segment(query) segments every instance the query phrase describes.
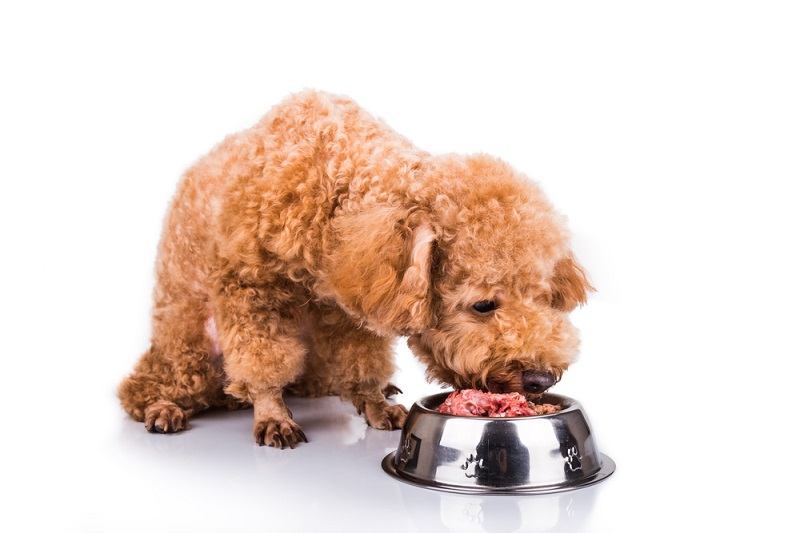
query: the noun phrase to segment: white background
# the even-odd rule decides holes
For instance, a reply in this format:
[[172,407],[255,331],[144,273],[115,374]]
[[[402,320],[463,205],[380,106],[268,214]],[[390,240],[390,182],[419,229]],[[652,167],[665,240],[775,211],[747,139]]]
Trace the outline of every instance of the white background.
[[[797,531],[798,430],[796,423],[798,364],[798,182],[800,170],[800,11],[794,2],[463,2],[219,4],[149,2],[27,3],[0,7],[0,188],[2,365],[2,529],[56,531],[613,531],[732,530]],[[286,94],[307,87],[348,94],[425,149],[435,152],[487,152],[503,157],[539,183],[570,222],[576,251],[599,290],[574,318],[584,338],[581,358],[555,390],[579,398],[591,416],[602,449],[618,461],[618,473],[599,487],[553,498],[459,497],[403,486],[381,473],[378,462],[399,436],[367,429],[350,407],[333,399],[292,403],[312,442],[292,452],[259,448],[250,441],[250,412],[197,417],[190,432],[174,436],[151,435],[122,414],[113,389],[147,345],[153,262],[163,214],[181,172],[228,133],[250,126]],[[432,389],[402,343],[398,343],[399,383],[406,404]]]

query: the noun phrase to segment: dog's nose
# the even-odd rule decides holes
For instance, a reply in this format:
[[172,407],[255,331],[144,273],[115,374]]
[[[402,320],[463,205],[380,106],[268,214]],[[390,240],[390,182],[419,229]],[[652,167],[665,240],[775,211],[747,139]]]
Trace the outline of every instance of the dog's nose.
[[541,393],[545,391],[555,383],[555,376],[549,372],[541,371],[524,371],[522,377],[522,383],[524,391],[531,393]]

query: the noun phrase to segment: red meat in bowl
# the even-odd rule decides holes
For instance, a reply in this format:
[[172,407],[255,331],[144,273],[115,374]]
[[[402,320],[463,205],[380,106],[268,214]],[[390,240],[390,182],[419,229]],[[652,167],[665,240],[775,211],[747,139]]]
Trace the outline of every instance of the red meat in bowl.
[[560,412],[560,406],[552,404],[538,404],[529,402],[525,396],[519,393],[493,393],[472,389],[465,389],[452,392],[437,409],[440,413],[462,416],[484,416],[496,418],[506,418],[522,416],[535,416]]

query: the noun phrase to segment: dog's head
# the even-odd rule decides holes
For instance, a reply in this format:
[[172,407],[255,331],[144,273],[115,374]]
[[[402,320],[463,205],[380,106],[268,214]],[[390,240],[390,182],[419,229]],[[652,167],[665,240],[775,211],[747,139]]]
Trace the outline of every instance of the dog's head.
[[429,377],[459,388],[485,388],[495,392],[541,393],[555,383],[577,354],[578,334],[568,320],[567,313],[586,300],[590,285],[570,250],[564,224],[537,187],[500,161],[484,156],[465,158],[452,157],[441,159],[435,171],[425,178],[413,208],[378,206],[345,216],[334,222],[334,245],[328,255],[331,286],[338,302],[370,328],[380,333],[401,333],[409,336],[408,343],[414,354],[427,365]]

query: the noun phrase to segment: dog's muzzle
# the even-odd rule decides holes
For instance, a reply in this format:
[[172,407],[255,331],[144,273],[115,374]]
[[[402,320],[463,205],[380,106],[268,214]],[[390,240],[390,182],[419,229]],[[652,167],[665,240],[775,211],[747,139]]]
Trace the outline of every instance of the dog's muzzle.
[[522,375],[522,386],[525,392],[530,393],[537,394],[545,392],[549,388],[556,382],[555,376],[552,373],[544,371],[524,371]]

